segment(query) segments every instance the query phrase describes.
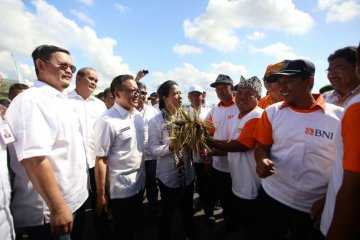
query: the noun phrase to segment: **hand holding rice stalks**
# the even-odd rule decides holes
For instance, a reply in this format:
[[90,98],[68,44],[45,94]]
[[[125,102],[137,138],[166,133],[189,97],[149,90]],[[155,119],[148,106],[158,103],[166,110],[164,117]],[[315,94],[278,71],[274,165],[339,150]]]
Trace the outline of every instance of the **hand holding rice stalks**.
[[195,153],[200,153],[203,148],[209,149],[206,143],[206,139],[210,138],[208,130],[210,126],[210,122],[205,120],[200,119],[195,113],[193,117],[187,112],[180,108],[180,113],[175,117],[171,118],[165,122],[165,128],[169,129],[170,135],[169,139],[171,143],[175,150],[181,152],[185,149],[186,150],[191,150]]

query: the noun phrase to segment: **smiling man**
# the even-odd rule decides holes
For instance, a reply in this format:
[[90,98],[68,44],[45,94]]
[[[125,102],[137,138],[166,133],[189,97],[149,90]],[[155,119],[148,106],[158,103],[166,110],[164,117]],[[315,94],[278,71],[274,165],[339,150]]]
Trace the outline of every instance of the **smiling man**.
[[113,79],[110,89],[115,99],[115,103],[95,124],[95,150],[96,156],[95,171],[95,175],[97,191],[97,214],[107,213],[108,205],[111,207],[116,226],[115,234],[123,239],[132,239],[135,232],[138,228],[142,213],[142,208],[143,192],[145,182],[143,156],[144,144],[144,129],[143,122],[140,112],[135,108],[138,106],[139,90],[137,83],[131,75],[119,75]]
[[356,46],[350,46],[343,48],[337,50],[328,57],[329,66],[326,71],[329,80],[334,90],[327,92],[323,94],[324,99],[326,102],[335,104],[339,106],[346,107],[347,103],[351,100],[351,98],[360,93],[360,78],[356,74]]
[[73,228],[73,215],[84,203],[88,196],[86,160],[83,141],[78,120],[74,109],[71,105],[64,90],[70,85],[73,74],[76,70],[69,52],[62,48],[50,45],[41,45],[34,50],[32,54],[38,79],[32,88],[15,97],[7,111],[6,118],[10,125],[16,140],[13,144],[18,158],[11,158],[11,166],[15,174],[13,190],[14,194],[12,205],[15,226],[17,230],[25,230],[31,239],[69,239]]
[[339,125],[342,114],[342,108],[334,105],[325,103],[321,96],[310,94],[314,81],[315,66],[309,61],[300,59],[287,62],[276,75],[279,75],[280,91],[284,98],[283,102],[276,103],[266,108],[255,130],[254,137],[259,142],[255,150],[256,168],[257,175],[262,179],[262,188],[260,188],[258,199],[257,224],[258,239],[283,239],[291,231],[291,239],[322,239],[321,233],[313,227],[313,221],[310,215],[311,208],[314,203],[325,196],[328,182],[334,159],[336,146],[336,129]]
[[[92,95],[97,88],[98,78],[97,72],[93,69],[89,67],[79,69],[76,76],[76,88],[69,93],[69,99],[74,107],[79,119],[85,146],[87,166],[89,174],[90,190],[90,200],[93,211],[92,211],[94,218],[94,224],[98,231],[102,231],[102,225],[100,220],[95,212],[96,192],[94,172],[95,163],[94,142],[94,126],[95,122],[106,110],[105,103]],[[81,213],[79,211],[77,220],[83,228],[85,221],[85,207],[83,207]],[[79,227],[78,231],[73,231],[72,236],[76,239],[80,239],[83,229]]]

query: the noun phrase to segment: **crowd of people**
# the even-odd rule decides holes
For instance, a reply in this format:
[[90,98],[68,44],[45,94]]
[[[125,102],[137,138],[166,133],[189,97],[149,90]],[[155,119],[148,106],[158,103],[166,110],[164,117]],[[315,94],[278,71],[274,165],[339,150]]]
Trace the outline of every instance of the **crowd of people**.
[[[235,83],[230,76],[221,73],[211,85],[220,101],[212,106],[207,104],[205,91],[201,85],[191,85],[187,92],[190,106],[187,110],[191,118],[209,123],[208,131],[211,136],[204,140],[202,148],[198,152],[191,146],[184,146],[180,151],[170,138],[174,127],[168,123],[181,116],[183,98],[178,82],[171,80],[164,81],[155,92],[148,95],[146,86],[141,80],[147,73],[146,69],[139,71],[136,76],[125,74],[114,77],[109,88],[95,96],[99,77],[94,67],[84,67],[76,71],[69,51],[53,45],[41,45],[34,50],[32,55],[38,80],[31,89],[22,84],[14,84],[9,90],[9,105],[1,104],[0,145],[0,238],[6,240],[14,239],[47,240],[82,240],[87,215],[85,209],[88,204],[92,210],[92,219],[98,239],[133,239],[143,220],[143,199],[148,198],[147,212],[158,224],[158,239],[171,239],[173,218],[177,209],[180,213],[186,239],[199,239],[194,222],[194,191],[199,194],[199,207],[204,210],[204,222],[210,227],[215,226],[214,209],[221,205],[224,224],[219,234],[228,234],[242,227],[241,239],[310,239],[360,239],[360,150],[357,140],[360,134],[360,47],[349,46],[334,51],[328,58],[327,75],[331,86],[319,94],[313,94],[315,64],[305,59],[285,60],[267,66],[262,81],[256,76],[249,78],[242,77]],[[76,72],[75,90],[67,91]],[[261,97],[263,85],[268,95]]]

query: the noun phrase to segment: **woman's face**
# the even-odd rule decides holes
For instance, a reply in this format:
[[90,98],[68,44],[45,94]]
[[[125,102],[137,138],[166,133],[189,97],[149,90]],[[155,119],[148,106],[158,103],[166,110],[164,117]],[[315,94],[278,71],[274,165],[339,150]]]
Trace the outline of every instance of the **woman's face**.
[[170,110],[171,109],[177,109],[181,107],[182,103],[182,98],[181,94],[182,94],[178,86],[176,85],[172,85],[170,89],[170,91],[168,95],[163,97],[165,104],[166,109]]

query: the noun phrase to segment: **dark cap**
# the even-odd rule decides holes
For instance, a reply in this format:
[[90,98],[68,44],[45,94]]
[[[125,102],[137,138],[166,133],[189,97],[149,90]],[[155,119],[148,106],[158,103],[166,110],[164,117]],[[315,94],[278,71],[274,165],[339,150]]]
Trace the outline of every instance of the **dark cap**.
[[157,93],[156,92],[152,92],[148,98],[149,101],[151,98],[156,98],[157,97]]
[[287,60],[284,64],[281,69],[278,73],[274,73],[274,75],[279,75],[294,76],[298,75],[305,76],[314,76],[315,71],[315,67],[313,63],[309,61],[301,59],[296,59],[298,60]]
[[210,85],[211,87],[215,88],[216,86],[216,85],[220,84],[224,84],[233,85],[233,80],[228,76],[223,74],[219,74],[215,82]]

